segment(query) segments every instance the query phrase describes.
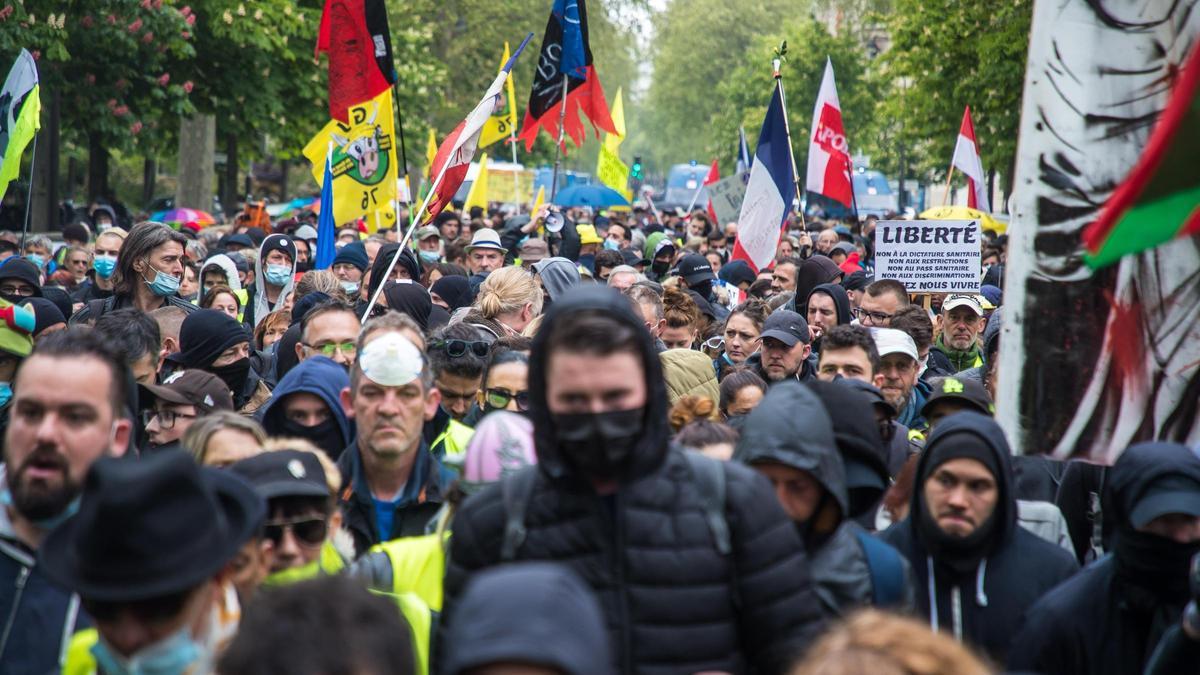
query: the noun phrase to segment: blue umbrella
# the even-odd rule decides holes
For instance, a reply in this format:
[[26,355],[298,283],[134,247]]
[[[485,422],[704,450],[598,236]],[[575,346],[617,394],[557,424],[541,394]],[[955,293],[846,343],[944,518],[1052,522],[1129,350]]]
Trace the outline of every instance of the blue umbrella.
[[616,206],[628,206],[629,202],[618,192],[608,187],[601,185],[572,185],[559,191],[553,200],[555,204],[562,206],[583,206],[597,208]]

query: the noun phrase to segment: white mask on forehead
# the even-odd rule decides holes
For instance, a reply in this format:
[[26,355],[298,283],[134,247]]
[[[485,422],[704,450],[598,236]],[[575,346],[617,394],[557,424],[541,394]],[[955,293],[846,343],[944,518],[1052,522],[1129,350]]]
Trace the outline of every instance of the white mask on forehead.
[[366,378],[379,385],[394,387],[406,385],[420,378],[424,365],[424,357],[414,344],[398,332],[388,332],[370,341],[364,348],[359,356],[359,367]]

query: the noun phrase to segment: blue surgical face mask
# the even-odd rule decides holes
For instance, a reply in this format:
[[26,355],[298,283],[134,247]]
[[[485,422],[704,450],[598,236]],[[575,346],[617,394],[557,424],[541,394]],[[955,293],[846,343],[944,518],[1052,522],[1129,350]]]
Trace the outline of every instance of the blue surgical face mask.
[[440,253],[436,251],[419,250],[419,255],[421,260],[428,263],[438,263],[441,258]]
[[343,289],[346,293],[351,295],[355,294],[359,291],[360,287],[360,283],[353,281],[342,281],[341,285]]
[[93,266],[98,277],[104,279],[109,279],[115,270],[116,260],[116,256],[98,256],[94,258]]
[[[81,499],[78,495],[58,514],[50,517],[31,521],[36,527],[45,532],[49,532],[68,520],[78,512],[81,503]],[[0,505],[7,507],[11,507],[14,505],[11,491],[9,487],[5,486],[0,491]]]
[[46,261],[45,257],[39,254],[32,253],[26,255],[25,258],[37,266],[39,270],[44,268]]
[[162,297],[173,295],[178,291],[181,282],[180,278],[170,275],[158,270],[154,270],[155,274],[153,281],[146,281],[143,276],[143,280],[155,295]]
[[128,658],[113,651],[102,638],[90,649],[101,672],[111,675],[181,675],[204,656],[202,648],[192,639],[190,627],[186,626],[169,636],[140,650]]
[[616,240],[612,239],[605,239],[604,243],[603,248],[607,250],[612,250],[616,251],[620,250],[619,244]]
[[286,286],[292,277],[292,268],[286,265],[272,264],[268,264],[264,272],[265,279],[268,284],[281,287]]

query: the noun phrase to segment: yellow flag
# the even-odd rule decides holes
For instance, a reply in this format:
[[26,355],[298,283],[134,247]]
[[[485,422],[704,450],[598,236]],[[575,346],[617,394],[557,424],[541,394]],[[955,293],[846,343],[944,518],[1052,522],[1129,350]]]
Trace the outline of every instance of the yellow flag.
[[[496,110],[486,121],[479,137],[478,147],[482,149],[504,139],[509,138],[511,134],[515,133],[517,121],[513,77],[510,71],[506,80],[503,106]],[[498,73],[510,57],[509,45],[506,41],[503,55],[498,68]]]
[[435,133],[432,127],[429,130],[426,153],[427,163],[427,167],[432,167],[435,159],[438,148],[438,146]]
[[622,89],[618,88],[613,105],[610,111],[612,120],[617,134],[606,133],[605,144],[615,153],[620,144],[626,137],[626,128],[623,111],[623,104]]
[[615,149],[611,148],[607,142],[600,147],[596,174],[601,183],[617,191],[629,200],[630,196],[627,187],[629,175],[629,168],[619,157]]
[[536,214],[540,208],[545,204],[545,186],[540,186],[536,195],[533,206],[530,212],[532,214]]
[[487,168],[488,156],[484,152],[479,159],[479,170],[476,179],[472,184],[465,201],[463,210],[469,214],[472,207],[477,206],[481,207],[486,215],[488,207],[488,172]]
[[397,181],[397,163],[395,158],[392,92],[390,88],[375,98],[349,108],[348,124],[332,119],[304,148],[303,153],[311,161],[314,178],[321,184],[326,155],[332,145],[332,174],[333,178],[334,220],[339,226],[365,216],[369,231],[374,232],[377,227],[390,228],[396,225],[395,205]]

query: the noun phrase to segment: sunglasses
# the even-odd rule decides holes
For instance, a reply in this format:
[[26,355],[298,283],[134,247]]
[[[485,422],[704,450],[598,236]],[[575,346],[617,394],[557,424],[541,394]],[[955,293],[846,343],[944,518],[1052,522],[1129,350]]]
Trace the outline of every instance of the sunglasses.
[[724,337],[719,335],[711,337],[704,341],[703,346],[708,349],[713,350],[723,349],[725,341]]
[[524,412],[528,410],[529,406],[529,391],[515,392],[511,392],[505,389],[495,388],[489,388],[485,390],[485,402],[490,408],[497,409],[502,409],[507,407],[510,401],[515,399],[518,410]]
[[490,352],[491,344],[484,341],[469,341],[458,339],[450,339],[448,340],[436,340],[432,342],[430,346],[436,349],[444,350],[447,355],[451,358],[459,358],[467,354],[468,350],[476,356],[484,359]]
[[281,545],[286,530],[290,530],[300,544],[314,547],[323,544],[327,537],[328,525],[326,518],[309,516],[292,520],[278,521],[268,521],[263,528],[263,536],[277,546]]

